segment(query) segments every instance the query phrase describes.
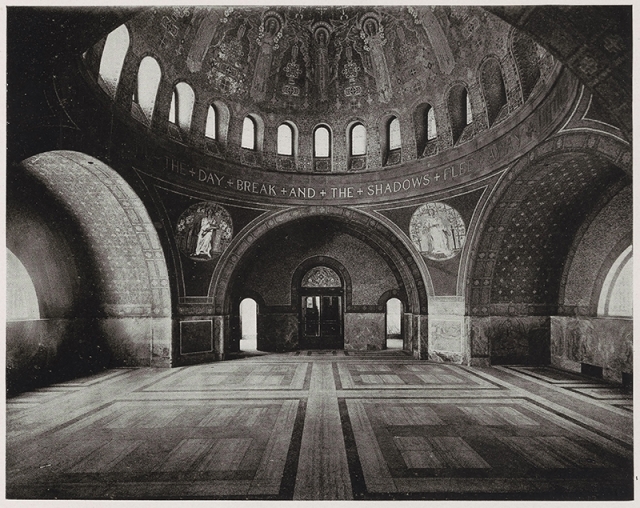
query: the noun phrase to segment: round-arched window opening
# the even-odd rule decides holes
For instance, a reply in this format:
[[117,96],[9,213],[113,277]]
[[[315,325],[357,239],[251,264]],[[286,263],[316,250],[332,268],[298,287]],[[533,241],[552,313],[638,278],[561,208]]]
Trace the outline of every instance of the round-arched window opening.
[[293,147],[294,139],[293,130],[291,126],[283,122],[278,128],[277,135],[277,151],[278,155],[282,155],[289,156],[293,155]]
[[325,158],[330,156],[330,152],[331,140],[330,133],[329,129],[323,126],[317,127],[314,132],[314,156],[317,158]]
[[112,31],[107,37],[100,62],[99,73],[100,83],[103,84],[106,90],[113,99],[115,97],[125,58],[129,48],[130,40],[129,32],[124,24]]
[[248,116],[244,118],[243,125],[242,134],[241,147],[250,150],[256,150],[256,128],[255,121],[250,117]]
[[217,117],[215,108],[211,105],[208,109],[207,120],[206,118],[205,135],[206,137],[212,139],[216,139],[218,130],[217,125]]
[[604,282],[601,292],[598,305],[598,316],[627,317],[631,318],[633,315],[633,275],[632,246],[630,246],[620,254],[609,270]]
[[184,131],[190,131],[194,104],[195,102],[195,95],[191,86],[184,82],[180,82],[175,86],[172,97],[169,114],[169,121],[174,124],[176,124]]
[[358,123],[352,127],[351,132],[351,156],[360,156],[366,154],[366,129],[363,124]]
[[401,148],[401,139],[400,124],[398,118],[394,117],[390,122],[388,128],[388,137],[389,143],[388,150],[396,150]]
[[161,78],[161,70],[159,64],[153,57],[147,56],[141,61],[138,73],[137,96],[137,102],[142,112],[149,122],[152,118],[155,106],[156,98],[157,93]]
[[8,249],[6,249],[6,258],[7,260],[6,273],[7,292],[6,297],[6,317],[7,321],[13,321],[36,320],[40,319],[40,314],[38,298],[32,279],[22,262]]

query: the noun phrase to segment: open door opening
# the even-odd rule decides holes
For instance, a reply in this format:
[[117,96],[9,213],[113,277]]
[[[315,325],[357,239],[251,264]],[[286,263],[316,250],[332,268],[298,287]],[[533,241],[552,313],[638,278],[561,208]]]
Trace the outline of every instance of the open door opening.
[[343,293],[342,282],[337,273],[328,267],[319,266],[312,269],[303,277],[300,292],[301,297],[300,306],[300,348],[305,349],[344,349],[343,322]]
[[240,351],[257,351],[257,317],[258,307],[256,301],[250,298],[244,298],[240,304],[240,328],[241,334],[240,347]]
[[402,322],[403,309],[402,302],[396,298],[390,298],[386,304],[386,345],[387,349],[403,349]]

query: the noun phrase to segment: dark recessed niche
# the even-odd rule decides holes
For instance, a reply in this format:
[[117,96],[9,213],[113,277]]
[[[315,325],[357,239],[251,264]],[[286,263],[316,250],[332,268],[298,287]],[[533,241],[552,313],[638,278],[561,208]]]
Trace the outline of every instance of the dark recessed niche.
[[590,365],[582,362],[581,367],[581,373],[587,376],[596,378],[601,379],[603,378],[603,368],[601,367]]

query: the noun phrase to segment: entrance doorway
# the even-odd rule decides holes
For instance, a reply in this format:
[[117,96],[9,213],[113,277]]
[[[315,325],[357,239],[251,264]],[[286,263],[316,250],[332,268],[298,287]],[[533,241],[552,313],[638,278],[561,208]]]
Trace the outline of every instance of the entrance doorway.
[[300,348],[305,349],[344,349],[343,322],[343,293],[342,282],[337,273],[328,267],[320,266],[311,269],[302,279],[300,291]]
[[244,298],[240,304],[240,330],[241,334],[239,350],[241,351],[257,351],[257,303],[252,298]]
[[403,309],[402,302],[396,298],[390,298],[386,304],[386,345],[387,349],[403,349],[402,326],[402,319]]

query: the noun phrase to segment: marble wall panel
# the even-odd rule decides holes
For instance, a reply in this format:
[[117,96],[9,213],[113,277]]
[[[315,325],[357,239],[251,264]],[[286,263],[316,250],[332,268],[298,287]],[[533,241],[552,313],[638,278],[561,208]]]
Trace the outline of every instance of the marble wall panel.
[[213,323],[214,327],[213,331],[214,337],[214,350],[217,358],[224,359],[224,351],[228,349],[225,347],[225,340],[229,341],[230,339],[228,332],[230,328],[230,318],[227,316],[213,316]]
[[151,329],[152,333],[151,346],[151,367],[170,367],[172,358],[171,354],[172,334],[171,318],[167,317],[164,318],[155,318],[151,320]]
[[464,317],[459,317],[453,316],[444,318],[429,315],[429,339],[428,356],[429,360],[452,363],[462,363],[466,356],[465,351],[465,344],[466,338]]
[[568,317],[552,316],[551,321],[551,363],[556,366],[573,370],[579,370],[581,363],[602,367],[604,377],[612,381],[622,382],[622,373],[633,373],[633,323],[631,319],[584,317]]
[[549,317],[543,316],[491,316],[489,317],[471,317],[469,321],[472,360],[472,364],[477,365],[485,364],[488,358],[491,364],[506,364],[511,363],[532,365],[549,363],[550,334],[549,325]]
[[100,371],[106,368],[129,366],[154,367],[170,367],[171,327],[171,318],[127,318],[98,318],[48,319],[8,322],[6,326],[6,346],[7,388],[10,394]]
[[405,313],[403,316],[403,328],[404,332],[403,341],[403,349],[406,351],[414,351],[413,321],[413,315],[409,313]]
[[[7,390],[9,394],[26,390],[59,379],[64,379],[66,372],[70,374],[71,369],[59,373],[59,376],[51,376],[53,368],[65,352],[65,338],[73,334],[74,326],[80,331],[79,321],[66,319],[42,319],[36,320],[7,322],[6,327],[6,374]],[[71,365],[75,363],[73,358],[69,358]]]
[[299,327],[297,314],[287,313],[271,313],[269,314],[260,314],[258,322],[258,329],[257,346],[260,351],[289,351],[297,349],[299,341]]
[[165,318],[156,322],[156,318],[134,317],[124,318],[106,318],[98,320],[98,324],[112,357],[112,364],[122,366],[152,366],[153,335],[155,330],[159,334],[158,338],[160,341],[155,349],[159,354],[155,361],[161,366],[169,366],[169,355],[171,322],[170,318]]
[[345,350],[361,351],[366,350],[380,350],[384,348],[386,344],[386,326],[384,313],[346,313],[344,316],[344,328]]
[[414,335],[415,339],[414,358],[423,359],[428,359],[429,330],[428,328],[429,318],[425,315],[414,315]]
[[453,363],[465,363],[468,358],[467,348],[468,336],[465,318],[465,303],[461,297],[450,296],[442,297],[429,297],[428,345],[428,351],[425,357],[433,361]]

